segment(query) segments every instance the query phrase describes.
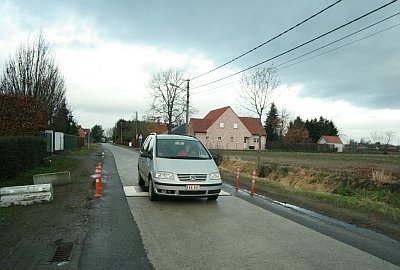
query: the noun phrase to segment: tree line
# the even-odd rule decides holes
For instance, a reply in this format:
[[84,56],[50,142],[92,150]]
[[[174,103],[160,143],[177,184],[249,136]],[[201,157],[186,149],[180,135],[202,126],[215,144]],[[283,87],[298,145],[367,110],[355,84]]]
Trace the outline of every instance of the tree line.
[[284,108],[282,111],[278,111],[278,109],[274,103],[272,103],[268,112],[264,125],[267,136],[267,142],[278,142],[288,144],[293,144],[297,143],[301,144],[308,143],[317,143],[321,136],[339,136],[339,131],[333,121],[326,119],[322,116],[304,121],[299,115],[293,120],[289,120],[290,115]]
[[[68,105],[66,98],[66,85],[65,78],[57,64],[54,56],[51,51],[50,45],[46,40],[42,32],[32,40],[19,46],[14,54],[5,62],[3,70],[0,76],[0,100],[9,104],[14,104],[21,110],[14,110],[10,107],[8,111],[9,119],[3,117],[2,122],[1,135],[16,135],[22,132],[26,135],[31,134],[44,129],[50,129],[68,134],[78,135],[78,126],[72,111]],[[40,121],[33,121],[34,126],[27,116],[33,109],[37,115],[31,119],[41,118]],[[14,129],[5,128],[5,123],[14,123]],[[31,102],[27,103],[25,99],[20,97],[29,97]],[[29,125],[29,129],[25,128]]]

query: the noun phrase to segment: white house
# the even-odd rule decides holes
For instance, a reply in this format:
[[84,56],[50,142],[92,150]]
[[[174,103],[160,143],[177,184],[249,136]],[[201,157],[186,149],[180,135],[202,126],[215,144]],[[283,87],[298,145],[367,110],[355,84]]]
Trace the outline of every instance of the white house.
[[259,118],[247,117],[239,117],[230,106],[216,109],[209,112],[203,119],[191,118],[189,125],[189,133],[199,139],[207,148],[214,149],[258,149],[259,145],[259,139],[260,127],[261,129],[261,149],[265,149],[266,137],[266,133]]
[[321,136],[317,143],[320,144],[326,144],[331,145],[335,148],[337,148],[337,152],[343,152],[344,145],[340,138],[337,136]]

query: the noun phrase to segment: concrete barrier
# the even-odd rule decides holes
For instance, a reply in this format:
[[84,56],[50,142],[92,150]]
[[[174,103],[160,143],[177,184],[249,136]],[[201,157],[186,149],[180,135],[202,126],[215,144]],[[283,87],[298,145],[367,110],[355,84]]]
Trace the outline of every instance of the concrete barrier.
[[33,178],[34,184],[48,184],[50,183],[54,185],[62,185],[71,183],[71,179],[69,170],[64,172],[49,173],[43,174],[39,174],[33,175]]
[[41,184],[37,185],[15,186],[9,187],[5,187],[0,189],[0,207],[7,207],[13,205],[29,205],[35,203],[52,201],[53,197],[53,191],[52,184]]

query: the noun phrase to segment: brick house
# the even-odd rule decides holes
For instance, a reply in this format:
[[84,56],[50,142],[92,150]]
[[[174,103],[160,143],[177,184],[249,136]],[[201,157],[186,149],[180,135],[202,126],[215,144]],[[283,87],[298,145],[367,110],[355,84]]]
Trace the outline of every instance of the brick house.
[[78,128],[79,144],[80,147],[87,145],[87,142],[89,142],[90,136],[90,129],[82,128],[79,124]]
[[[191,118],[189,124],[189,134],[198,138],[208,149],[258,149],[259,131],[261,122],[258,118],[246,117],[238,117],[231,107],[227,106],[222,108],[216,109],[209,112],[203,119]],[[265,150],[266,138],[266,133],[264,128],[262,128],[261,148]]]
[[340,138],[337,136],[321,136],[317,143],[320,144],[326,144],[330,145],[335,148],[337,148],[337,152],[343,152],[344,145]]

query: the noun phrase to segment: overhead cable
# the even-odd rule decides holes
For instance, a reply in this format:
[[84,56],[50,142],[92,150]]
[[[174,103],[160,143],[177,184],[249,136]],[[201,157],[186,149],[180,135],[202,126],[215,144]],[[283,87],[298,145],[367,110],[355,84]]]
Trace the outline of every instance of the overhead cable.
[[[277,67],[282,66],[291,62],[320,50],[345,39],[350,37],[363,31],[379,24],[394,17],[399,15],[400,13],[396,13],[379,21],[365,27],[354,32],[336,40],[329,43],[325,45],[313,50],[294,58],[281,64],[275,67]],[[374,34],[377,34],[383,31],[388,30],[394,27],[396,26],[388,28]]]
[[308,21],[324,12],[337,4],[343,0],[339,0],[325,8],[309,17],[306,19],[285,31],[277,35],[265,42],[246,52],[221,65],[209,71],[194,77],[190,80],[193,80],[203,76],[219,69],[224,66],[229,64],[250,53],[256,50],[272,41],[285,34],[303,24]]
[[[342,45],[332,49],[324,52],[307,58],[285,66],[276,69],[278,69],[278,70],[282,69],[301,63],[315,58],[331,52],[350,45],[352,44],[371,37],[381,33],[400,26],[400,23],[397,24],[392,26],[366,36],[353,41]],[[295,60],[293,59],[289,61],[288,61],[277,66],[278,67],[293,61]]]
[[[387,20],[396,16],[400,15],[400,12],[390,16],[377,22],[370,25],[354,32],[334,41],[301,55],[278,65],[276,67],[278,70],[286,68],[306,61],[342,48],[348,46],[352,44],[371,37],[399,26],[400,26],[400,23],[373,33],[364,37],[358,39],[340,46],[327,51],[307,58],[296,62],[292,64],[286,65],[287,64],[308,55],[320,50],[354,35],[372,27]],[[234,85],[240,83],[241,79],[230,83],[210,89],[204,90],[192,94],[195,95],[205,93],[207,93],[203,95],[212,94],[207,92],[211,92],[211,91],[215,92],[216,89],[223,88],[222,90],[226,89],[229,86]]]
[[199,86],[193,87],[191,88],[194,89],[206,86],[223,80],[234,76],[266,63],[272,60],[282,56],[288,53],[298,49],[317,40],[330,34],[357,21],[378,11],[398,1],[399,0],[394,0],[390,2],[365,14],[354,19],[340,26],[329,31],[310,40],[292,48],[286,51],[275,56],[265,60],[259,63],[249,67],[240,71],[224,77],[205,84]]

